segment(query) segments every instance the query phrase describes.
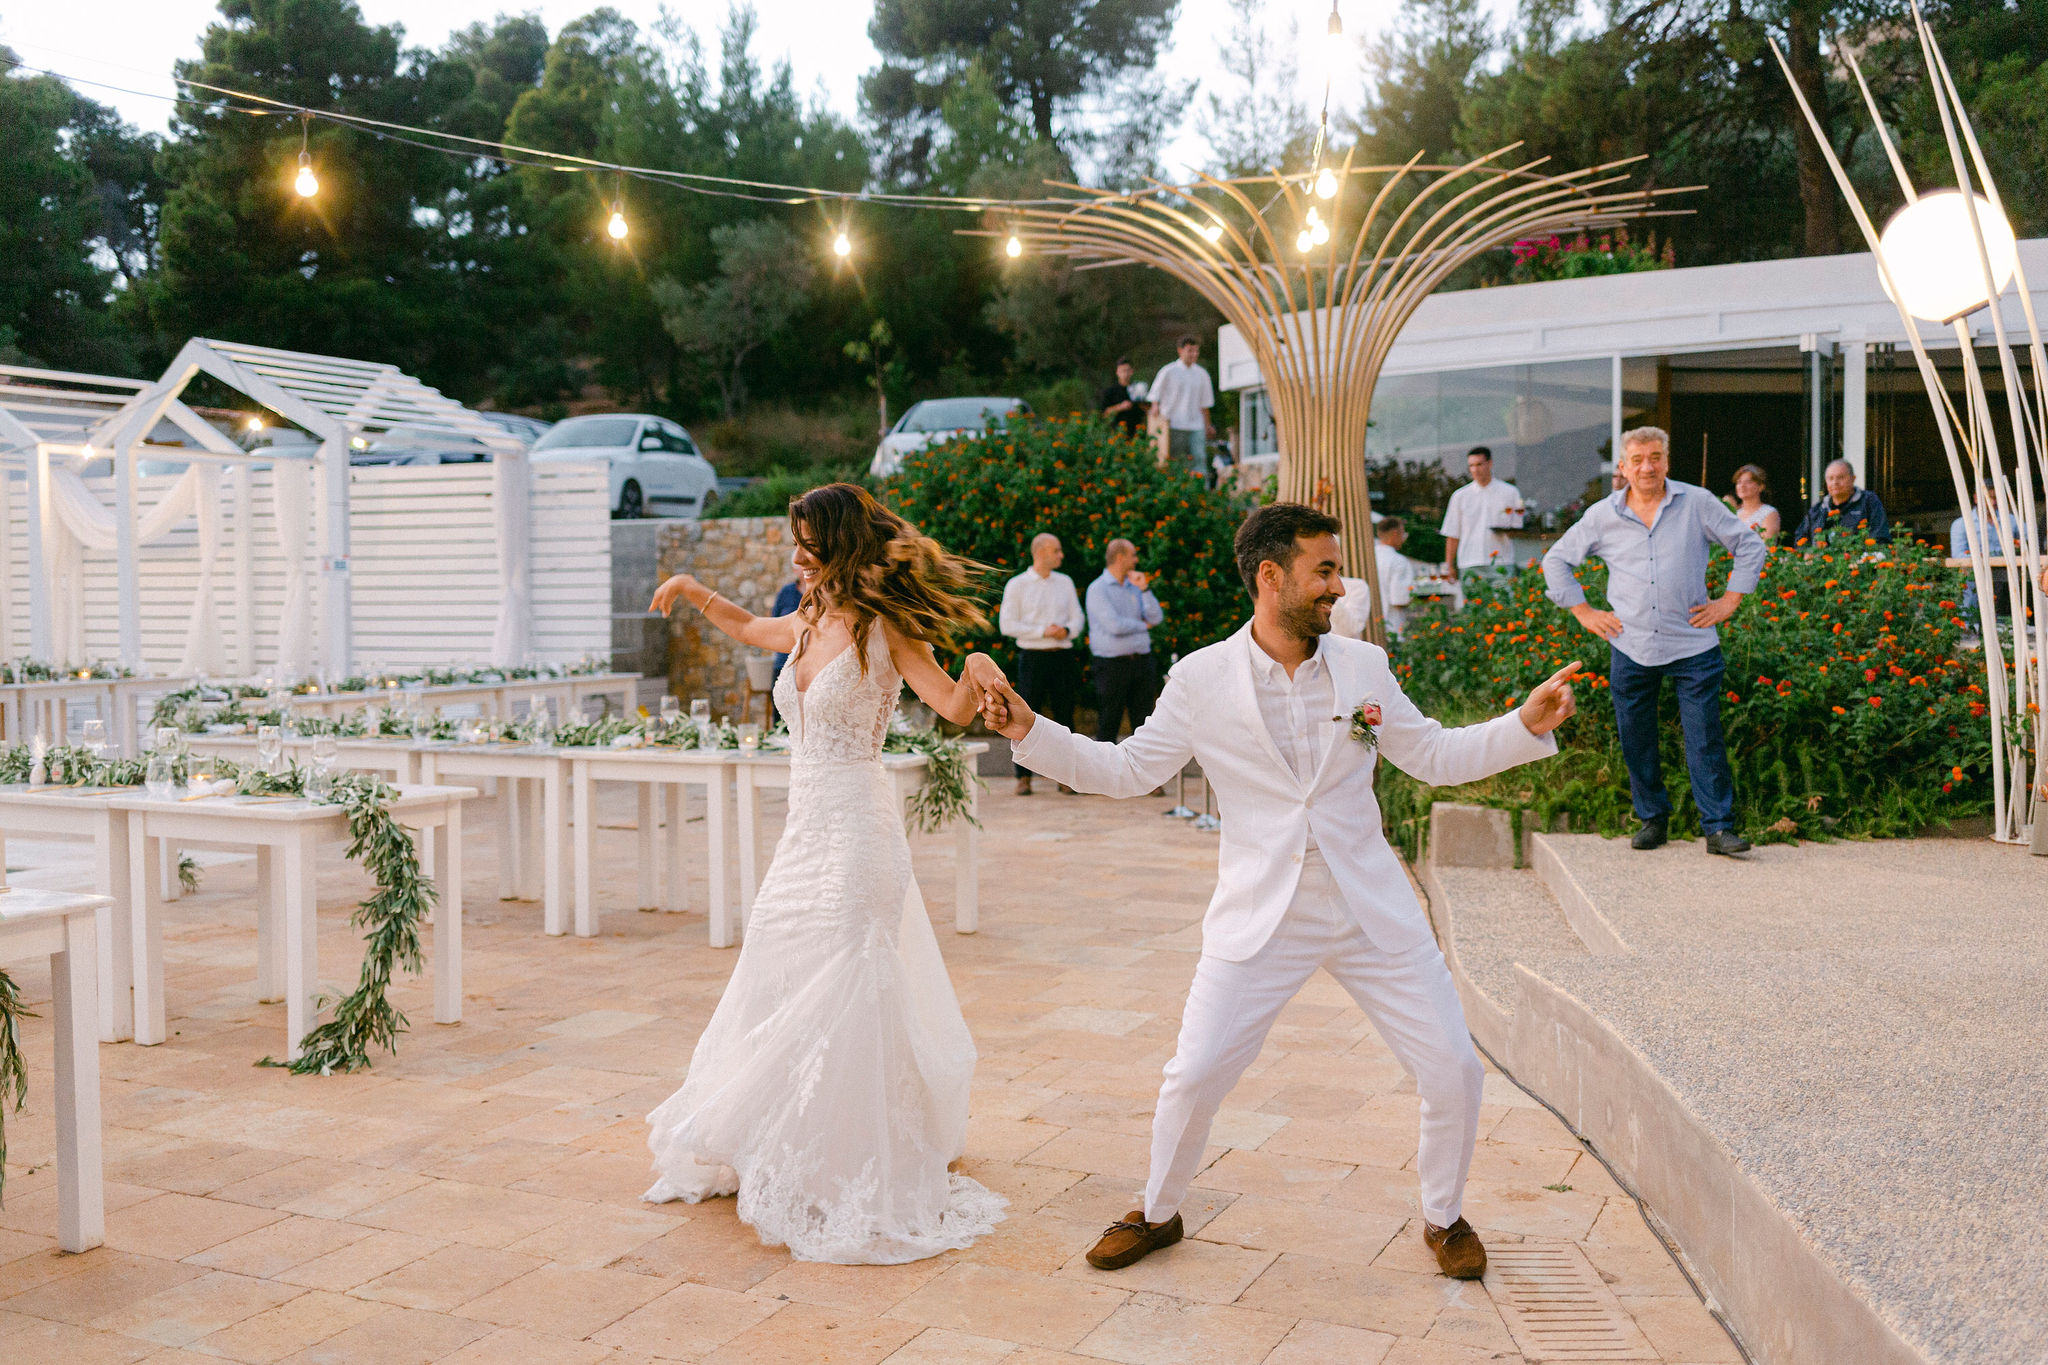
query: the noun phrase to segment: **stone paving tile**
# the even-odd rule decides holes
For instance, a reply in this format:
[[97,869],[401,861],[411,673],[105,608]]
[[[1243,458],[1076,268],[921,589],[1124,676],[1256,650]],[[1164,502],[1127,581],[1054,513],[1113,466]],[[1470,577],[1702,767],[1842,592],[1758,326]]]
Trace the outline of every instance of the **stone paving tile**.
[[[244,1361],[254,1365],[649,1365],[663,1361],[1059,1365],[1063,1362],[1444,1365],[1518,1360],[1483,1287],[1441,1280],[1418,1234],[1415,1088],[1335,982],[1313,977],[1224,1105],[1183,1214],[1188,1240],[1115,1275],[1088,1268],[1081,1253],[1142,1197],[1154,1100],[1199,948],[1199,920],[1214,878],[1214,838],[1158,818],[1167,801],[1017,800],[999,786],[984,799],[983,932],[952,934],[950,842],[920,838],[913,846],[940,941],[980,1052],[963,1171],[1011,1200],[1010,1217],[976,1246],[908,1266],[844,1267],[797,1262],[737,1221],[733,1200],[648,1206],[645,1113],[675,1089],[735,959],[706,945],[703,915],[633,914],[628,793],[600,792],[610,851],[598,863],[604,934],[591,941],[540,935],[538,906],[474,898],[466,908],[465,1023],[434,1027],[429,982],[401,978],[392,998],[416,1023],[399,1051],[364,1074],[305,1079],[249,1065],[279,1042],[282,1008],[251,1003],[253,867],[214,865],[201,892],[169,906],[164,930],[170,1042],[102,1047],[110,1245],[80,1257],[57,1254],[48,1072],[32,1070],[31,1108],[10,1120],[9,1197],[0,1222],[0,1356],[27,1362]],[[1468,1212],[1491,1240],[1573,1239],[1674,1365],[1718,1365],[1733,1353],[1624,1196],[1550,1114],[1490,1073]],[[336,911],[364,892],[364,879],[330,851],[320,860],[321,899]],[[337,980],[361,947],[339,913],[322,917],[321,952]],[[468,820],[470,864],[488,888],[496,822],[487,801]],[[23,1039],[31,1061],[49,1056],[46,1011]],[[47,973],[23,976],[30,1009],[47,1003]]]

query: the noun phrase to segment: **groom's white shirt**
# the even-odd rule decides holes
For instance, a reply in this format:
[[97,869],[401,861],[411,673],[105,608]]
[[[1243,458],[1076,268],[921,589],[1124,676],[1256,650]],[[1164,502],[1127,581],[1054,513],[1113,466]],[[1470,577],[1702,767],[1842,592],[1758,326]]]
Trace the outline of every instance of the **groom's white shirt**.
[[[1328,688],[1301,687],[1301,698],[1329,702],[1308,716],[1312,775],[1303,779],[1283,755],[1266,718],[1275,698],[1260,695],[1254,657],[1267,660],[1246,627],[1175,664],[1148,722],[1120,744],[1095,742],[1040,716],[1014,752],[1020,765],[1082,791],[1126,798],[1155,790],[1195,757],[1215,791],[1222,823],[1218,883],[1203,924],[1203,952],[1228,961],[1246,961],[1268,941],[1293,900],[1310,837],[1331,869],[1346,905],[1374,946],[1387,953],[1400,953],[1431,941],[1431,929],[1399,861],[1386,840],[1372,787],[1378,754],[1430,785],[1459,785],[1556,752],[1555,737],[1532,735],[1515,711],[1478,725],[1450,729],[1423,715],[1395,681],[1383,648],[1326,634],[1316,656],[1328,673]],[[1377,702],[1382,713],[1376,750],[1349,738],[1351,713],[1364,702]]]

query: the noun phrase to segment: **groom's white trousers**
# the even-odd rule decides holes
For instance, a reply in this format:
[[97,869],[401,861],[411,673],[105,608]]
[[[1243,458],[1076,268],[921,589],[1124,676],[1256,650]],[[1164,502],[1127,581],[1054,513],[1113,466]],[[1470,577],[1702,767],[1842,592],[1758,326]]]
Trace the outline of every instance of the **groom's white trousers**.
[[1379,951],[1346,909],[1327,865],[1311,852],[1289,910],[1269,941],[1249,959],[1232,963],[1205,954],[1199,961],[1187,1001],[1175,1055],[1166,1068],[1156,1111],[1144,1217],[1159,1222],[1177,1211],[1197,1171],[1217,1110],[1247,1066],[1256,1058],[1276,1017],[1318,967],[1327,969],[1355,1000],[1416,1084],[1422,1107],[1417,1159],[1424,1217],[1439,1228],[1456,1221],[1475,1145],[1483,1075],[1447,965],[1434,941],[1400,954]]

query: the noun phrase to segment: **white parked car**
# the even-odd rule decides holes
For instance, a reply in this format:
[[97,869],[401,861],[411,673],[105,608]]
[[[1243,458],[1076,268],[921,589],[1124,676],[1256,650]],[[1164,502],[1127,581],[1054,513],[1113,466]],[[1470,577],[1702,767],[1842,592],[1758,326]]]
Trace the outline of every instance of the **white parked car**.
[[537,463],[603,460],[610,468],[610,503],[617,518],[636,518],[650,513],[699,518],[717,501],[717,473],[682,426],[662,417],[639,414],[608,414],[572,417],[551,427],[532,447],[528,457]]
[[1031,410],[1021,399],[1008,397],[963,397],[926,400],[912,405],[882,439],[871,463],[870,474],[881,479],[895,474],[905,454],[958,435],[980,433],[1014,415],[1029,415]]

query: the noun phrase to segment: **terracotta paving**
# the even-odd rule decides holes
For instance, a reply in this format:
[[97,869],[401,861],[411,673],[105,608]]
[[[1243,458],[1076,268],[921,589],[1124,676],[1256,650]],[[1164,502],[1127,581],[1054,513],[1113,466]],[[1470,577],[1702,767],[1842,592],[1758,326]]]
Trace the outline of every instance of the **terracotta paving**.
[[[1149,1111],[1199,945],[1198,918],[1214,878],[1214,838],[1160,816],[1169,801],[1011,795],[1002,780],[984,798],[981,934],[953,934],[951,839],[918,840],[919,872],[980,1056],[964,1169],[1011,1199],[1010,1219],[975,1248],[904,1267],[834,1267],[795,1262],[735,1220],[732,1202],[646,1207],[645,1113],[675,1088],[734,957],[708,947],[702,914],[635,913],[630,797],[613,791],[603,801],[602,936],[546,939],[536,904],[494,901],[490,803],[472,808],[465,1022],[435,1027],[426,982],[404,980],[395,993],[415,1028],[370,1074],[306,1079],[251,1064],[281,1047],[282,1006],[254,1004],[253,865],[213,865],[200,893],[171,905],[164,948],[171,1037],[162,1047],[104,1046],[108,1244],[80,1257],[56,1252],[49,1025],[29,1020],[30,1107],[9,1118],[8,1197],[0,1218],[0,1359],[16,1362],[292,1362],[296,1365],[632,1365],[652,1361],[1043,1365],[1104,1360],[1136,1365],[1436,1365],[1525,1359],[1494,1301],[1503,1286],[1441,1279],[1418,1238],[1414,1089],[1335,982],[1319,975],[1289,1009],[1225,1108],[1187,1208],[1188,1241],[1121,1273],[1094,1272],[1081,1255],[1143,1183]],[[1650,1351],[1632,1358],[1703,1365],[1740,1359],[1598,1164],[1504,1078],[1491,1076],[1467,1213],[1495,1245],[1544,1240],[1579,1247]],[[359,949],[345,915],[363,883],[334,851],[321,870],[323,977],[351,984]],[[32,1009],[48,1004],[47,972],[17,972]]]

